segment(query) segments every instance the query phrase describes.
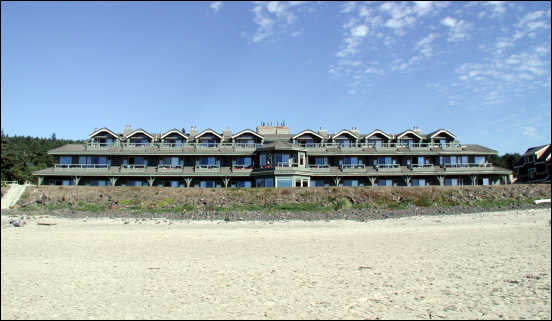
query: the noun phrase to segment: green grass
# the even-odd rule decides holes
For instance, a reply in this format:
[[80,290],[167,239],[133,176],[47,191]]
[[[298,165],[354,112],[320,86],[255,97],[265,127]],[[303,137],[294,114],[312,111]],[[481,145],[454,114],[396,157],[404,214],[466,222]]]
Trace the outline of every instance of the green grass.
[[105,211],[105,205],[100,203],[99,203],[80,202],[75,206],[73,208],[73,209],[78,211],[95,212],[101,212]]
[[424,199],[419,199],[414,202],[415,205],[421,207],[429,207],[433,205],[433,201],[427,198],[422,198]]
[[520,200],[511,198],[505,198],[507,199],[493,200],[480,200],[476,202],[473,203],[473,205],[486,208],[492,208],[503,207],[513,205],[518,205],[534,203],[532,202],[535,200],[529,199]]
[[234,205],[226,207],[218,207],[213,210],[220,212],[241,211],[251,211],[274,212],[280,212],[287,211],[291,212],[310,211],[327,211],[333,209],[333,207],[329,207],[321,203],[312,203],[307,202],[303,203],[292,203],[270,204],[262,205],[254,204]]

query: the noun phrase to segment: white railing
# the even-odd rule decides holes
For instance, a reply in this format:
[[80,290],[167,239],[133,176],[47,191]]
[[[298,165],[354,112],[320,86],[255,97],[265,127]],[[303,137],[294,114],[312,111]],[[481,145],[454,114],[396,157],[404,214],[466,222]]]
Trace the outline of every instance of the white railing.
[[150,143],[123,143],[122,146],[123,148],[130,149],[139,149],[151,147],[156,147],[157,145],[158,144]]
[[288,162],[277,162],[276,165],[278,167],[291,167],[291,164]]
[[237,149],[254,149],[262,147],[262,144],[258,143],[234,143],[229,145],[231,146],[229,147],[233,147]]
[[158,169],[165,169],[169,170],[174,169],[181,169],[184,167],[181,165],[176,165],[165,164],[161,165],[158,165]]
[[236,164],[231,166],[233,167],[231,168],[240,170],[247,169],[253,169],[253,165],[244,165]]
[[322,169],[320,168],[329,169],[330,167],[330,165],[328,164],[309,164],[308,166],[309,168],[313,168]]
[[491,167],[493,166],[492,163],[453,163],[455,164],[449,163],[445,163],[441,165],[441,166],[445,168],[465,168],[484,167]]
[[107,149],[114,145],[114,143],[103,143],[89,142],[85,144],[87,150],[88,149]]
[[142,169],[142,170],[146,168],[146,165],[142,164],[133,164],[131,165],[127,164],[123,164],[122,166],[121,164],[121,169],[130,170],[138,170]]
[[407,166],[411,169],[426,169],[433,168],[434,165],[429,163],[424,163],[426,164],[411,164]]
[[342,169],[356,169],[365,168],[365,165],[363,164],[341,164],[340,167]]
[[377,169],[395,169],[400,168],[400,165],[398,164],[377,164],[373,166]]
[[85,169],[105,169],[109,168],[108,164],[55,164],[53,168],[70,169],[74,168]]

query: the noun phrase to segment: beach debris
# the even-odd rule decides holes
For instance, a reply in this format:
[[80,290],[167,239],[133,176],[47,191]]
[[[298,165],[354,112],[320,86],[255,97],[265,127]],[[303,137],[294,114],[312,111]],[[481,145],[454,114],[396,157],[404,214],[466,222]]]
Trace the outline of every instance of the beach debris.
[[549,203],[551,202],[551,199],[541,199],[533,201],[536,203],[534,204]]
[[51,223],[41,222],[37,222],[37,225],[43,225],[48,226],[57,225],[57,223]]
[[14,226],[15,227],[21,227],[25,225],[26,223],[25,221],[21,220],[10,220],[9,223],[10,224]]
[[361,270],[365,270],[372,269],[372,267],[366,266],[359,266],[360,267],[357,269]]

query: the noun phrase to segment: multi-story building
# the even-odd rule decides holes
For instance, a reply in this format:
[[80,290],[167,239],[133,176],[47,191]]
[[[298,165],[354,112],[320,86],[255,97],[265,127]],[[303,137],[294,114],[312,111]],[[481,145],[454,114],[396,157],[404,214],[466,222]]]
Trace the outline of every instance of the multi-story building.
[[131,130],[127,127],[122,135],[105,128],[94,130],[84,144],[70,144],[48,151],[58,159],[54,167],[34,172],[39,184],[58,185],[105,185],[195,187],[290,187],[321,186],[414,186],[437,185],[478,185],[507,184],[512,171],[494,166],[487,161],[488,155],[496,155],[497,151],[478,145],[461,144],[450,131],[443,128],[423,135],[419,129],[407,130],[397,134],[390,134],[378,129],[363,135],[355,128],[330,134],[323,130],[315,131],[307,129],[292,135],[286,126],[258,126],[255,131],[248,129],[233,133],[228,130],[220,133],[208,128],[198,133],[194,126],[188,134],[176,128],[161,134],[152,134],[143,129]]
[[543,145],[529,148],[522,156],[518,162],[514,165],[515,177],[515,183],[551,183],[552,164],[551,155],[552,151],[551,144]]

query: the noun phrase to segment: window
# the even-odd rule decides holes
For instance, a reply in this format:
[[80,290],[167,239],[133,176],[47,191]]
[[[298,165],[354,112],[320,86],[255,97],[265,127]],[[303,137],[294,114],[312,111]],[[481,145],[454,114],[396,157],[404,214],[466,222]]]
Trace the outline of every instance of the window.
[[270,177],[265,177],[267,178],[261,177],[256,179],[256,187],[274,187],[274,178]]
[[277,166],[289,167],[289,154],[277,153],[275,155],[275,161]]
[[252,186],[251,181],[236,181],[231,184],[231,187],[244,188],[251,188]]
[[393,186],[393,182],[392,179],[378,179],[377,181],[377,185],[380,186]]
[[290,178],[278,178],[277,181],[277,187],[292,187],[292,179]]
[[459,182],[457,178],[446,178],[445,180],[445,184],[443,185],[450,186],[458,186],[459,184]]
[[343,182],[343,186],[349,186],[354,187],[359,186],[358,181],[359,180],[349,179],[345,179]]
[[414,178],[416,179],[412,179],[412,181],[411,185],[414,186],[424,186],[426,185],[425,180],[426,179],[424,179]]

